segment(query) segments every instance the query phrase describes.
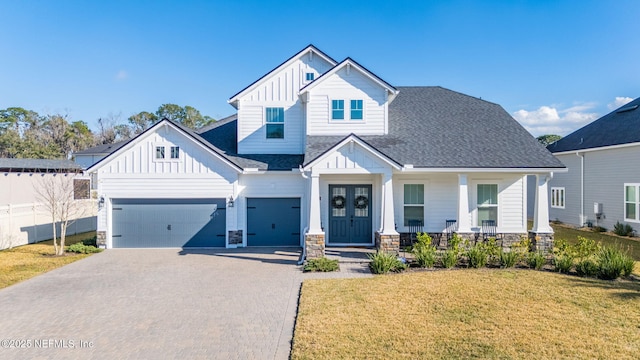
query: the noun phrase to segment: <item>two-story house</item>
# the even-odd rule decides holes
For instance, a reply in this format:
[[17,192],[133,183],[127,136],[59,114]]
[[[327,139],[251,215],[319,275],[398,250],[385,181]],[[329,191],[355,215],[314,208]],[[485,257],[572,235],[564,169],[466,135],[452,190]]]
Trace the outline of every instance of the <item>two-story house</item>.
[[[164,119],[89,168],[88,172],[97,174],[100,205],[98,227],[99,240],[107,247],[192,247],[303,246],[309,258],[323,255],[325,246],[374,246],[393,251],[398,250],[400,235],[416,229],[441,235],[448,220],[455,220],[455,231],[468,238],[479,234],[482,220],[494,220],[505,239],[515,241],[529,233],[541,247],[548,246],[553,233],[548,224],[548,203],[547,182],[554,172],[564,170],[564,166],[497,104],[439,87],[395,87],[349,57],[339,63],[311,44],[230,98],[229,102],[238,113],[196,132]],[[536,209],[533,229],[527,229],[527,174],[536,175]]]

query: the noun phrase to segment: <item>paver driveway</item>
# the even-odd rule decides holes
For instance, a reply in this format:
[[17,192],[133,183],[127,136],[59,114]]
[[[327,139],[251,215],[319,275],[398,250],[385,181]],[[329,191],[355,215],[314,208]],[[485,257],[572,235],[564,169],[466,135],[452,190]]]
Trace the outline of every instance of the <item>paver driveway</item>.
[[[303,276],[296,262],[299,256],[298,249],[256,249],[244,249],[219,251],[184,251],[167,249],[149,250],[109,250],[10,287],[0,290],[0,359],[52,358],[157,359],[173,358],[268,359],[288,359],[300,286]],[[24,341],[9,343],[5,340]],[[26,349],[15,346],[31,347]]]

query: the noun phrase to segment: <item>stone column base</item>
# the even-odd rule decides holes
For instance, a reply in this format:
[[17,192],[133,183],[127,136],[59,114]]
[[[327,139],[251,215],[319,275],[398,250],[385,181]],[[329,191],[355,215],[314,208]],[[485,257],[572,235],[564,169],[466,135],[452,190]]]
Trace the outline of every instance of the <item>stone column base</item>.
[[400,234],[391,235],[381,234],[377,231],[375,234],[375,244],[377,249],[384,252],[388,253],[392,253],[396,254],[399,253],[400,247]]
[[554,243],[554,233],[537,233],[529,230],[528,234],[528,238],[530,239],[533,252],[534,251],[540,251],[546,254],[552,252]]
[[305,239],[306,259],[311,259],[324,257],[325,253],[325,234],[305,234]]
[[106,247],[106,231],[97,231],[96,236],[96,246],[99,248],[105,249]]

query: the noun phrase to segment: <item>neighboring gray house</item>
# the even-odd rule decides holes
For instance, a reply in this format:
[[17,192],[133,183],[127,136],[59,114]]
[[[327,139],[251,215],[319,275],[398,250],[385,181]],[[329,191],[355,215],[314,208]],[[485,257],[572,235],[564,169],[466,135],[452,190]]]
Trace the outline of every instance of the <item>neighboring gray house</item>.
[[82,169],[86,169],[100,160],[113,152],[128,142],[126,141],[121,141],[116,143],[110,144],[104,144],[100,145],[87,149],[72,153],[73,159]]
[[86,211],[81,219],[77,219],[68,230],[68,235],[96,230],[96,209],[90,202],[90,190],[89,179],[83,176],[81,168],[74,162],[67,160],[28,159],[0,158],[0,249],[51,239],[52,233],[51,216],[40,202],[35,189],[43,183],[42,179],[53,176],[73,176],[76,189],[75,198],[86,203]]
[[567,166],[568,172],[554,175],[550,183],[550,219],[578,226],[589,224],[602,226],[611,230],[616,222],[629,223],[636,231],[640,229],[640,109],[640,97],[585,126],[547,147],[555,156]]
[[[417,229],[442,235],[448,220],[455,220],[457,232],[466,237],[475,237],[481,230],[481,220],[495,220],[498,232],[513,242],[528,233],[548,246],[553,230],[549,227],[547,181],[552,173],[566,169],[499,105],[439,87],[394,87],[349,57],[339,63],[311,44],[229,99],[238,114],[196,131],[163,119],[86,170],[97,177],[101,207],[98,216],[98,239],[105,247],[196,247],[303,246],[308,257],[322,256],[325,246],[371,246],[398,251],[400,235]],[[535,174],[537,194],[533,229],[527,228],[527,177]]]

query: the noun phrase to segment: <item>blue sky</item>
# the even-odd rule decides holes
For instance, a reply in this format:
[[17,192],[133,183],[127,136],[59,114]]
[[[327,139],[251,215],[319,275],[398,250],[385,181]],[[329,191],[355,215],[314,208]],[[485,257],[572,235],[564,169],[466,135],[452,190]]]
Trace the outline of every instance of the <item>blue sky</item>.
[[394,86],[438,85],[500,104],[536,136],[545,133],[567,134],[629,100],[640,96],[640,47],[636,40],[640,30],[639,1],[320,1],[67,1],[0,1],[0,46],[0,109],[18,105],[38,112],[68,114],[71,120],[83,120],[95,128],[99,117],[125,120],[139,111],[155,111],[163,102],[194,106],[206,115],[219,119],[234,112],[227,99],[311,42],[338,61],[350,56]]

